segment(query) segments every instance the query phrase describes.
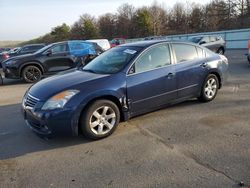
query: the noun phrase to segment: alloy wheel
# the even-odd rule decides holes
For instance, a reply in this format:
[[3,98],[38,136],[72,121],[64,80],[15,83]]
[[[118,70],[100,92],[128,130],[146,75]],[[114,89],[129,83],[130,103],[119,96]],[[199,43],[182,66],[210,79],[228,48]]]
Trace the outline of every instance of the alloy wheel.
[[205,87],[205,94],[208,99],[212,99],[215,95],[217,90],[217,83],[215,79],[216,78],[211,77],[211,78],[207,80]]
[[94,111],[90,118],[89,122],[90,128],[93,133],[97,135],[102,135],[106,134],[111,131],[114,126],[116,123],[116,116],[115,112],[111,107],[107,106],[102,106]]
[[41,72],[40,71],[37,67],[31,66],[29,68],[28,66],[24,73],[25,80],[29,82],[35,82],[39,80],[40,80],[41,76]]

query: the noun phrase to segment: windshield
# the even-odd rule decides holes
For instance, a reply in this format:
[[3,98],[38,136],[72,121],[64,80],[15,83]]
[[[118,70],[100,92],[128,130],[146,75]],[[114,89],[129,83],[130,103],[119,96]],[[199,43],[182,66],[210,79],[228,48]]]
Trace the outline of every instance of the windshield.
[[53,45],[51,44],[49,45],[48,45],[42,48],[35,52],[35,54],[41,53],[45,51],[51,47]]
[[137,56],[137,55],[141,50],[143,48],[137,47],[117,47],[110,50],[109,50],[97,57],[84,67],[83,68],[82,70],[100,74],[112,74],[118,72],[124,68],[133,58]]
[[199,43],[199,41],[203,38],[201,37],[193,37],[195,38],[190,38],[192,39],[188,40],[194,43]]

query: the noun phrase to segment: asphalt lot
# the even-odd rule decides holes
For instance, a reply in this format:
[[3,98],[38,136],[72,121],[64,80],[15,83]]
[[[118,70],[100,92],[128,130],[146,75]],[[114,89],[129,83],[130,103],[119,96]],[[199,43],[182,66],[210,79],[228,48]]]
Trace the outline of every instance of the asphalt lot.
[[121,124],[113,135],[103,140],[93,142],[81,137],[56,138],[48,140],[42,139],[33,134],[25,124],[20,113],[20,104],[23,94],[30,85],[20,81],[4,80],[5,85],[0,87],[0,187],[136,187],[229,187],[240,187],[239,182],[243,180],[245,187],[250,187],[250,115],[250,68],[245,55],[246,51],[238,50],[233,50],[226,53],[230,64],[230,75],[227,85],[220,90],[215,100],[209,103],[200,103],[196,100],[192,100],[132,119],[127,122]]

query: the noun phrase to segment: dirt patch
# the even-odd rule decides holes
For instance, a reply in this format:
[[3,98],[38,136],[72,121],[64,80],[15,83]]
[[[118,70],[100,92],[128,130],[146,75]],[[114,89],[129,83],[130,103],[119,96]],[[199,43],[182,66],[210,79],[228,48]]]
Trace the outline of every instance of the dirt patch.
[[207,126],[216,128],[217,127],[222,126],[233,123],[238,121],[238,119],[234,117],[219,115],[212,115],[214,116],[209,116],[201,118],[199,121],[199,123],[200,123]]
[[11,184],[13,187],[16,181],[18,176],[17,175],[17,164],[16,160],[10,159],[8,160],[0,160],[0,178],[1,186],[5,187],[6,186],[10,186]]

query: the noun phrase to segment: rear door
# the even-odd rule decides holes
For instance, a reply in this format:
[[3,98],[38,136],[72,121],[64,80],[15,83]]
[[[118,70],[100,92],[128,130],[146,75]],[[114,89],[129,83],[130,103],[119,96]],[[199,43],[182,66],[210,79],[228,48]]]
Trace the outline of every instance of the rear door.
[[183,98],[195,96],[199,95],[200,89],[204,79],[208,72],[205,55],[202,48],[200,48],[190,44],[178,43],[177,43],[172,44],[172,45],[175,56],[176,62],[175,69],[176,73],[177,85],[178,92],[177,94],[178,98]]
[[45,52],[43,54],[43,64],[48,72],[54,72],[66,70],[72,68],[74,63],[71,57],[67,43],[61,43],[53,46]]
[[127,78],[127,95],[131,110],[130,109],[132,116],[140,113],[149,111],[154,108],[165,104],[177,98],[176,85],[176,80],[174,68],[174,65],[172,64],[170,52],[168,44],[160,44],[155,46],[154,46],[143,52],[130,69]]

